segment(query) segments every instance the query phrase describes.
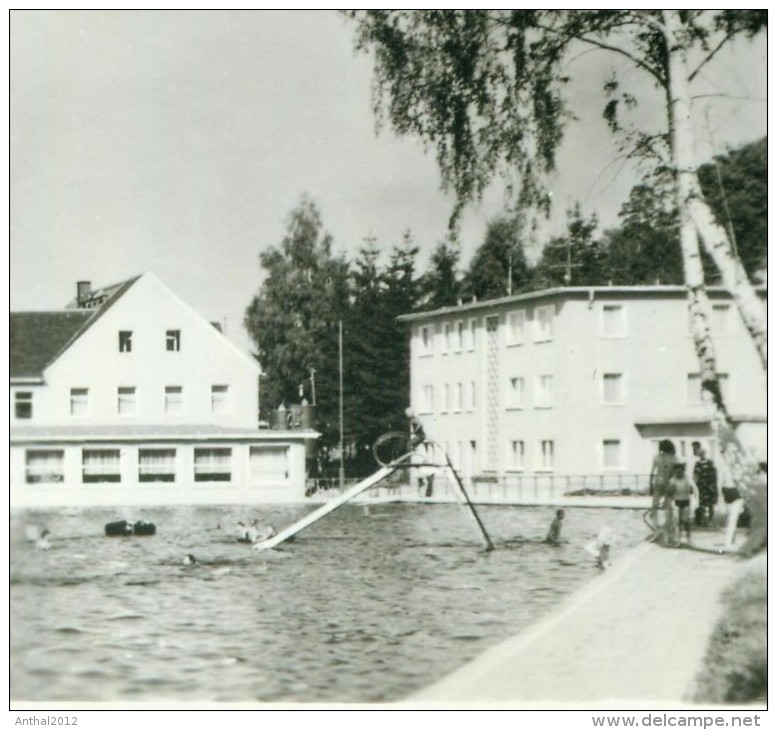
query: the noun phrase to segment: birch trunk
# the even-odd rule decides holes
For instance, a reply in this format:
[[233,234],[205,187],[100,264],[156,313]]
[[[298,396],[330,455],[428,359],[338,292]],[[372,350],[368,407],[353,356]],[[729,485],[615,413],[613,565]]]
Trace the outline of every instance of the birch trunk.
[[666,9],[663,13],[668,51],[668,114],[672,157],[675,168],[676,193],[680,222],[680,238],[685,280],[689,293],[689,304],[694,342],[700,366],[703,399],[709,411],[710,425],[735,486],[739,488],[750,511],[752,520],[750,535],[740,552],[753,553],[766,545],[766,508],[765,488],[758,479],[758,466],[745,452],[737,437],[723,399],[717,375],[715,353],[709,327],[710,307],[706,292],[699,250],[698,234],[688,203],[694,196],[695,168],[694,141],[687,67],[685,30],[678,11]]
[[745,325],[753,340],[765,371],[767,367],[767,330],[765,312],[740,260],[734,251],[731,242],[723,228],[718,224],[708,204],[703,199],[697,175],[694,171],[691,194],[686,201],[690,215],[707,251],[712,257],[722,276],[723,282],[732,295]]

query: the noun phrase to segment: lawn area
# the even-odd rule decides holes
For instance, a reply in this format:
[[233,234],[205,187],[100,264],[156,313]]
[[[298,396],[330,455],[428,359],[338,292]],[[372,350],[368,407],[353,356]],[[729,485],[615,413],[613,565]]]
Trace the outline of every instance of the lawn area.
[[702,669],[697,677],[694,701],[699,703],[736,704],[752,703],[765,704],[767,700],[767,562],[765,551],[743,564],[741,573],[735,583],[727,589],[723,596],[723,616],[716,627],[710,642]]

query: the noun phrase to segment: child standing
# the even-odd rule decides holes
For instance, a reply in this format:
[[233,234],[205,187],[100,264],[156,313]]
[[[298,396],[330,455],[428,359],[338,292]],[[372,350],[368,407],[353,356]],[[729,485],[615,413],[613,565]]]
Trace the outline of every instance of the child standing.
[[679,535],[685,527],[688,542],[690,543],[691,539],[691,509],[690,505],[692,496],[698,500],[697,490],[695,486],[687,477],[685,471],[685,464],[679,463],[674,466],[672,476],[670,479],[669,492],[674,500],[674,503],[678,510]]

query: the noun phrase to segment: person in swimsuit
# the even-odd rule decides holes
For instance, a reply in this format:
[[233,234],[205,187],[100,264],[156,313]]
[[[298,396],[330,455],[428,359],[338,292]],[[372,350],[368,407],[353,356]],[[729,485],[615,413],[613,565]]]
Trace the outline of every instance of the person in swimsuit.
[[655,533],[652,538],[658,537],[658,524],[657,517],[660,504],[663,499],[665,507],[668,487],[677,459],[675,455],[675,447],[669,439],[664,439],[659,442],[658,453],[653,459],[650,477],[650,493],[652,497],[652,505],[650,511],[650,515]]
[[685,529],[688,542],[691,543],[691,501],[692,497],[698,499],[696,487],[688,478],[685,472],[685,464],[679,463],[674,466],[672,475],[669,486],[669,493],[671,494],[678,511],[678,519],[679,535]]
[[408,450],[410,451],[414,450],[417,446],[425,442],[425,434],[422,423],[413,412],[411,408],[407,408],[405,414],[408,419],[410,437],[408,443]]

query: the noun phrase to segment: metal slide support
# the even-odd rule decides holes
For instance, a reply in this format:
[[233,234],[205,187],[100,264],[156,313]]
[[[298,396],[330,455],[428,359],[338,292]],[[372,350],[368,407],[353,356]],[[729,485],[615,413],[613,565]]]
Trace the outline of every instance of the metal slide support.
[[494,550],[494,546],[485,528],[458,475],[455,470],[448,454],[443,450],[446,460],[448,470],[452,475],[459,494],[463,501],[462,503],[474,520],[481,534],[486,551],[490,551]]

